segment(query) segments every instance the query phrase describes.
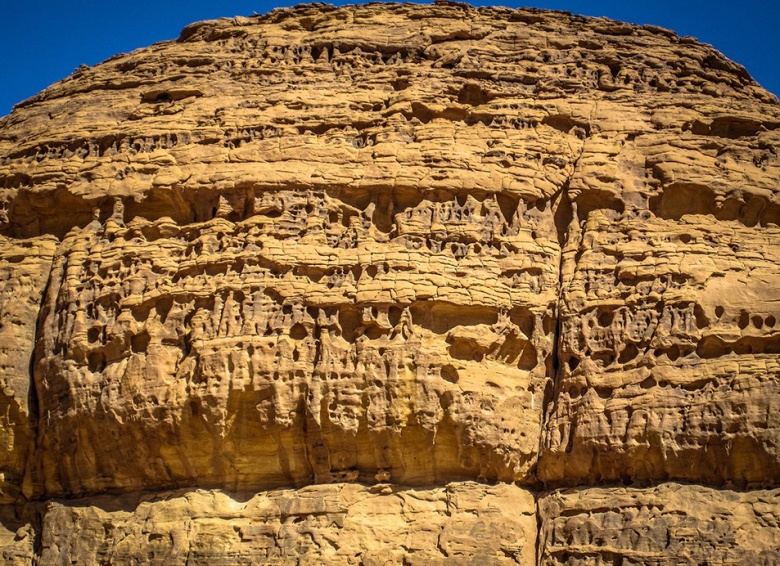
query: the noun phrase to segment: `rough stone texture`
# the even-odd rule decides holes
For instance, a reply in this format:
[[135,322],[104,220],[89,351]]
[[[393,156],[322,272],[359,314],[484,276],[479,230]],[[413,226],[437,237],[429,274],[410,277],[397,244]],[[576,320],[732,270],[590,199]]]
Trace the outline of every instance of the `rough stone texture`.
[[[339,547],[310,560],[340,563],[374,538],[389,560],[564,560],[559,539],[533,551],[534,529],[526,524],[541,489],[633,483],[638,489],[599,487],[604,498],[660,498],[654,484],[674,480],[709,486],[691,488],[689,516],[698,517],[703,492],[717,501],[752,501],[780,483],[780,104],[743,70],[710,47],[660,28],[532,10],[440,5],[301,6],[261,16],[192,24],[176,39],[87,67],[17,106],[0,124],[0,379],[2,386],[0,485],[10,538],[5,552],[22,559],[30,548],[41,561],[251,561],[262,545],[286,562],[329,539]],[[272,520],[258,511],[317,500],[339,519],[302,514],[325,530],[322,537],[275,535],[239,544],[241,525]],[[565,518],[585,506],[568,495],[543,495],[538,517],[546,529],[553,500]],[[402,547],[403,536],[426,542],[435,530],[452,535],[463,549]],[[205,521],[217,538],[188,538],[186,554],[178,523]],[[722,520],[730,533],[754,532],[736,511]],[[404,515],[408,493],[429,503],[418,518]],[[690,556],[706,556],[709,542],[686,538]],[[215,511],[220,500],[237,511],[228,518]],[[124,494],[113,506],[103,493]]]
[[26,506],[20,505],[0,505],[0,561],[3,565],[12,566],[27,566],[34,563],[38,557],[35,540],[40,536],[41,531],[35,506],[31,505]]
[[[35,372],[41,400],[41,434],[34,477],[41,482],[40,493],[54,494],[178,485],[226,485],[239,490],[264,485],[333,481],[348,478],[373,481],[378,473],[405,484],[478,476],[511,481],[527,479],[538,448],[546,358],[552,350],[550,310],[556,296],[552,266],[538,274],[536,284],[548,288],[542,296],[496,282],[504,270],[522,271],[533,260],[548,263],[551,251],[522,235],[497,236],[498,245],[514,245],[529,252],[501,258],[492,250],[479,257],[453,257],[453,250],[467,239],[501,213],[471,198],[463,207],[465,219],[446,228],[455,242],[439,253],[414,246],[411,236],[385,241],[351,217],[356,236],[343,247],[337,245],[349,230],[340,222],[329,226],[329,213],[340,218],[351,210],[341,201],[324,193],[272,193],[281,214],[270,218],[268,210],[237,223],[222,218],[180,226],[166,219],[150,222],[135,219],[125,227],[95,225],[65,238],[53,269]],[[446,207],[424,202],[412,211],[418,224],[426,213]],[[399,231],[431,229],[398,219]],[[270,208],[265,194],[254,205]],[[480,275],[476,281],[458,275]]]
[[140,497],[96,497],[85,502],[49,503],[44,514],[41,565],[78,564],[230,565],[268,563],[273,564],[446,564],[535,564],[536,520],[534,496],[525,490],[505,483],[492,487],[472,482],[431,489],[400,488],[381,483],[369,488],[353,484],[309,486],[298,490],[277,490],[258,495],[199,491]]
[[740,222],[718,223],[711,216],[687,215],[680,221],[645,216],[639,225],[631,215],[611,220],[599,211],[590,215],[583,229],[571,282],[565,286],[561,308],[561,365],[552,412],[547,423],[540,475],[546,482],[587,483],[628,479],[654,481],[674,478],[719,485],[727,483],[742,486],[777,485],[780,478],[780,327],[777,323],[780,300],[780,229],[747,227]]
[[45,285],[48,280],[57,241],[52,235],[29,239],[16,239],[0,236],[0,503],[11,503],[18,500],[28,458],[33,447],[35,428],[31,418],[29,401],[31,392],[30,366],[35,340],[36,327]]
[[774,565],[780,563],[780,490],[739,492],[670,483],[648,489],[622,488],[588,488],[563,490],[542,496],[539,502],[539,513],[541,521],[539,565],[591,565],[613,564],[636,565],[693,564],[733,564]]

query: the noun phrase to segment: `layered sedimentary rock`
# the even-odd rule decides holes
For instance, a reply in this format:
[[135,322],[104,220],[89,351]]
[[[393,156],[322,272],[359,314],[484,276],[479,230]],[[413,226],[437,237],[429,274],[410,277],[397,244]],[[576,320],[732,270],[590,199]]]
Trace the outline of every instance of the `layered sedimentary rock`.
[[[18,106],[0,125],[0,371],[5,401],[0,422],[4,557],[46,563],[361,563],[458,561],[462,563],[667,561],[711,556],[773,563],[775,491],[780,481],[780,190],[780,105],[739,66],[705,45],[663,29],[535,10],[441,5],[302,6],[261,16],[192,24],[178,38],[83,69]],[[696,534],[712,525],[714,512],[724,538],[757,542],[743,552]],[[652,530],[641,551],[633,533],[639,522]],[[609,538],[612,550],[593,550]]]
[[[53,269],[35,371],[41,398],[41,435],[34,477],[45,494],[197,484],[240,488],[353,479],[373,480],[378,474],[405,484],[484,476],[509,481],[527,479],[538,447],[546,364],[552,349],[551,310],[555,300],[554,267],[541,270],[534,282],[548,298],[505,284],[496,284],[504,270],[524,272],[532,261],[549,264],[555,252],[527,236],[527,229],[502,235],[505,224],[495,200],[468,198],[464,204],[420,202],[408,215],[396,214],[397,238],[386,236],[352,207],[325,192],[266,192],[250,204],[261,212],[237,223],[221,218],[182,227],[166,219],[151,222],[135,219],[126,226],[95,224],[65,238]],[[443,244],[430,236],[431,215],[451,218],[440,234]],[[501,258],[500,246],[528,251]]]
[[[780,300],[779,257],[780,230],[775,226],[758,229],[732,221],[727,231],[710,217],[686,214],[681,221],[644,217],[637,229],[635,213],[611,220],[599,211],[591,214],[583,226],[576,264],[561,305],[561,365],[552,413],[546,427],[544,455],[539,473],[547,482],[588,483],[626,479],[652,481],[674,478],[716,485],[727,483],[743,486],[776,485],[780,474],[778,443],[780,431],[780,328],[777,324],[777,306]],[[684,206],[695,206],[695,201],[684,199]]]
[[44,514],[41,564],[148,564],[181,565],[325,563],[378,565],[385,564],[535,564],[536,521],[534,496],[525,490],[506,484],[494,486],[465,482],[432,489],[397,488],[386,484],[367,487],[351,484],[309,486],[298,490],[273,490],[260,495],[197,491],[186,493],[162,493],[157,496],[96,498],[83,502],[49,504]]
[[664,484],[655,488],[591,488],[562,490],[542,496],[539,501],[539,513],[541,520],[539,565],[561,564],[700,564],[705,563],[770,565],[780,563],[780,494],[779,490],[741,492],[675,484]]
[[30,378],[30,364],[36,336],[36,328],[44,290],[48,280],[57,243],[56,237],[48,236],[26,239],[5,238],[0,235],[0,386],[2,390],[0,401],[0,503],[13,503],[21,495],[20,490],[34,440],[35,430],[34,414],[37,408],[30,403],[33,387]]

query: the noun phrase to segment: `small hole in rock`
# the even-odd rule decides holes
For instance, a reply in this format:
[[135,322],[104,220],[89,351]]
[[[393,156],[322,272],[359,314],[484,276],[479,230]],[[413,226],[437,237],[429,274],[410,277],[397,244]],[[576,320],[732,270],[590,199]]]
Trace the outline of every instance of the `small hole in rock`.
[[88,357],[88,367],[91,372],[100,372],[104,370],[106,365],[105,356],[102,352],[91,352]]
[[632,343],[628,343],[620,354],[618,361],[622,364],[628,363],[630,361],[636,358],[639,354],[638,348]]
[[652,377],[648,377],[640,383],[640,387],[643,389],[649,389],[656,386],[657,384],[656,380]]
[[92,327],[94,328],[90,328],[87,334],[88,341],[91,343],[97,342],[100,336],[100,329],[98,328]]
[[596,391],[598,395],[600,398],[605,399],[609,398],[612,394],[612,389],[607,387],[596,387]]
[[150,341],[150,335],[145,331],[131,337],[131,348],[134,353],[139,353],[146,352]]
[[290,332],[290,338],[297,340],[301,340],[305,339],[308,335],[306,328],[300,323],[297,323],[291,327]]
[[441,375],[442,379],[451,383],[457,383],[459,379],[458,373],[455,367],[449,364],[441,367]]
[[598,321],[600,326],[605,327],[609,326],[613,323],[614,315],[611,311],[605,311],[600,313],[598,317]]
[[364,333],[366,337],[372,340],[377,340],[381,338],[384,334],[383,330],[379,326],[373,325],[366,329]]

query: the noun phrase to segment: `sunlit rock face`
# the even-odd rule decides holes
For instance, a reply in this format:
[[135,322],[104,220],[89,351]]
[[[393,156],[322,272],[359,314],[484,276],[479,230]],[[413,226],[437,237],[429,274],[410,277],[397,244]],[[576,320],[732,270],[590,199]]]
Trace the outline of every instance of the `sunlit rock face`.
[[[76,564],[425,563],[669,563],[680,558],[777,561],[780,466],[780,105],[741,68],[713,49],[664,29],[537,10],[442,5],[301,6],[260,16],[193,23],[177,38],[83,69],[19,105],[0,124],[0,491],[3,559],[11,563]],[[708,529],[721,533],[712,539],[691,537]]]

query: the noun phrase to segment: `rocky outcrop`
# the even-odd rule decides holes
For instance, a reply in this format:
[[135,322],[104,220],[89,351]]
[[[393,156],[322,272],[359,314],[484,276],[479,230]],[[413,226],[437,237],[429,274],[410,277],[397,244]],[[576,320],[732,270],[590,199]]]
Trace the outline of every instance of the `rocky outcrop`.
[[[100,224],[65,237],[52,273],[35,372],[41,404],[41,434],[33,475],[36,493],[54,495],[176,485],[230,486],[234,489],[347,480],[371,481],[382,475],[406,485],[482,477],[511,481],[527,479],[536,460],[545,382],[545,359],[551,356],[555,280],[552,266],[545,270],[551,285],[541,306],[532,302],[538,295],[499,282],[503,268],[521,271],[530,256],[553,256],[551,251],[519,235],[498,235],[495,244],[487,240],[485,253],[453,257],[457,250],[481,245],[462,242],[500,216],[499,207],[470,199],[462,207],[425,201],[412,210],[408,231],[423,232],[426,214],[461,215],[441,236],[452,239],[445,251],[433,252],[416,237],[404,234],[380,243],[347,204],[324,193],[282,193],[261,196],[252,204],[265,212],[235,223],[221,218],[179,227],[170,220],[140,221],[104,229]],[[490,245],[528,247],[529,253],[501,259]],[[479,275],[484,282],[472,285],[457,274]],[[350,221],[330,223],[331,215],[342,219],[353,212]],[[399,213],[400,232],[408,229]]]
[[300,6],[260,16],[192,24],[179,37],[84,69],[19,105],[0,124],[0,381],[3,387],[0,539],[7,562],[65,563],[418,563],[667,563],[686,558],[773,562],[780,467],[780,190],[780,105],[741,68],[711,48],[663,29],[548,11],[441,5]]
[[30,378],[31,362],[36,335],[36,327],[44,290],[48,280],[57,244],[56,238],[49,236],[26,239],[5,238],[0,235],[0,389],[0,447],[0,503],[13,503],[22,495],[21,488],[34,442],[36,406],[29,403],[35,399],[34,388]]
[[780,561],[780,496],[779,490],[741,492],[675,484],[665,484],[649,489],[621,488],[588,488],[563,490],[543,495],[538,502],[541,521],[540,564],[677,564],[681,563],[776,564]]
[[656,217],[610,219],[596,210],[584,224],[570,283],[565,286],[561,308],[561,362],[552,409],[546,428],[540,475],[546,482],[574,484],[629,480],[651,482],[671,478],[715,485],[733,484],[744,488],[778,484],[780,465],[777,440],[780,436],[780,382],[780,328],[777,324],[777,306],[780,302],[778,228],[759,229],[734,221],[727,224],[713,221],[712,216],[685,215],[680,222]]
[[178,565],[326,563],[343,564],[476,564],[535,564],[536,520],[534,497],[528,491],[504,483],[493,487],[475,483],[451,484],[446,487],[430,489],[398,488],[383,483],[370,487],[349,484],[317,485],[294,490],[275,490],[256,495],[213,492],[165,493],[149,497],[101,497],[82,502],[48,504],[44,513],[41,564],[153,564]]

